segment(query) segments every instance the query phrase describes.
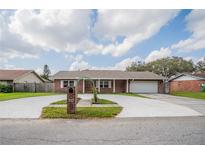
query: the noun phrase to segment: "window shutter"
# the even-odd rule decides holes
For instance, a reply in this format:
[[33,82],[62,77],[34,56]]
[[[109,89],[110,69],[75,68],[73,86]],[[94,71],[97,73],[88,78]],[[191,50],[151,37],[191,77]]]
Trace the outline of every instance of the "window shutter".
[[100,79],[98,82],[98,88],[100,88]]
[[95,81],[96,85],[95,87],[98,88],[98,85],[99,81]]
[[108,81],[108,88],[111,88],[111,81]]
[[63,82],[65,81],[61,80],[60,83],[60,88],[63,88]]

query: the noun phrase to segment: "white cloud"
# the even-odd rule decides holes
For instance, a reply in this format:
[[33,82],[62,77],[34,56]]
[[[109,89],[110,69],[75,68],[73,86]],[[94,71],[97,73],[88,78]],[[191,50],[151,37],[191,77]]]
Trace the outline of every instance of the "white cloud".
[[0,69],[4,69],[15,70],[24,70],[24,68],[22,67],[16,67],[15,65],[7,64],[3,64],[3,67],[2,65]]
[[120,70],[124,70],[127,69],[125,68],[129,66],[134,62],[143,61],[140,57],[136,56],[135,57],[129,58],[127,58],[123,60],[118,63],[115,64],[113,68],[114,69]]
[[[91,25],[91,20],[90,16],[91,10],[17,10],[12,13],[8,12],[0,13],[0,63],[5,63],[14,58],[36,58],[43,52],[49,51],[64,52],[80,52],[78,57],[71,57],[67,56],[67,59],[71,58],[74,62],[71,64],[70,69],[84,69],[88,68],[97,69],[125,69],[127,65],[139,58],[139,57],[128,58],[110,67],[95,67],[91,65],[82,58],[81,54],[110,54],[113,56],[119,56],[126,53],[137,44],[145,40],[150,38],[154,35],[173,18],[177,15],[178,10],[99,10],[97,20],[93,28]],[[91,39],[91,35],[97,38],[95,41]],[[120,42],[118,39],[119,37],[123,38]]]
[[[99,10],[97,20],[93,28],[91,25],[91,20],[90,15],[92,11],[90,10],[16,10],[9,18],[9,23],[6,23],[6,32],[10,34],[4,39],[4,43],[9,42],[13,42],[9,45],[6,45],[5,48],[10,48],[11,46],[13,50],[28,53],[29,51],[33,55],[43,51],[54,50],[58,52],[66,51],[69,52],[80,52],[86,54],[110,54],[114,56],[119,56],[126,53],[137,44],[144,40],[148,39],[154,35],[173,18],[175,17],[178,12],[177,10]],[[98,44],[90,38],[91,34],[98,38]],[[117,41],[119,36],[125,39],[121,42]],[[7,35],[5,32],[2,34],[0,29],[0,35]],[[106,44],[102,42],[109,42]]]
[[82,54],[74,55],[76,56],[69,54],[70,55],[66,54],[65,57],[65,59],[72,61],[78,61],[82,59],[83,59],[83,55]]
[[151,52],[150,53],[146,58],[145,61],[146,63],[157,60],[158,59],[164,58],[170,56],[171,54],[171,50],[168,48],[162,48],[159,50],[155,50]]
[[17,10],[14,16],[11,17],[11,22],[9,26],[11,32],[15,33],[23,37],[27,41],[33,45],[37,45],[42,47],[46,49],[53,49],[57,51],[74,51],[78,49],[78,44],[88,38],[89,34],[90,16],[90,10],[42,10],[38,11],[30,10]]
[[[176,16],[178,12],[177,10],[99,10],[98,13],[98,19],[94,30],[99,38],[103,38],[112,42],[111,44],[103,46],[102,51],[103,54],[111,53],[114,56],[118,56],[124,54],[137,44],[144,40],[148,39],[157,33],[160,29],[162,27],[167,24],[170,20]],[[122,43],[118,43],[117,39],[119,36],[124,37],[124,39]]]
[[78,58],[70,65],[69,70],[83,70],[87,69],[94,70],[125,70],[127,66],[131,65],[132,62],[142,61],[142,59],[140,57],[136,56],[135,57],[129,58],[127,58],[117,63],[113,66],[105,67],[98,67],[90,65],[90,64],[83,59],[83,57],[79,58]]
[[21,59],[28,58],[37,58],[39,53],[43,50],[37,46],[34,46],[29,43],[24,41],[22,38],[15,34],[11,33],[8,29],[8,17],[4,17],[4,16],[0,14],[0,63],[4,63],[8,62],[8,60],[16,58],[23,58]]
[[205,10],[192,10],[192,12],[186,16],[187,28],[188,31],[192,33],[192,34],[189,39],[182,40],[177,43],[173,45],[172,44],[172,49],[176,49],[181,51],[185,51],[188,52],[205,48],[205,14]]

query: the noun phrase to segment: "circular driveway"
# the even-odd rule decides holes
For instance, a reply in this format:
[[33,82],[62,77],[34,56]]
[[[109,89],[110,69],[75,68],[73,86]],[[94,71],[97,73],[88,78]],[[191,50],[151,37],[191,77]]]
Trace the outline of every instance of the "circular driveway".
[[[182,106],[184,105],[179,105],[172,103],[168,103],[168,102],[155,99],[150,99],[138,97],[127,96],[119,95],[103,94],[99,94],[98,97],[101,98],[108,99],[118,103],[119,105],[123,107],[123,108],[122,112],[116,117],[165,117],[188,116],[201,116],[202,114],[188,107]],[[41,114],[42,108],[49,105],[50,103],[61,100],[66,99],[66,95],[55,95],[53,96],[46,96],[34,97],[24,98],[6,101],[0,101],[0,118],[39,118]],[[93,95],[91,94],[79,94],[80,97],[85,99],[89,99],[93,97]]]

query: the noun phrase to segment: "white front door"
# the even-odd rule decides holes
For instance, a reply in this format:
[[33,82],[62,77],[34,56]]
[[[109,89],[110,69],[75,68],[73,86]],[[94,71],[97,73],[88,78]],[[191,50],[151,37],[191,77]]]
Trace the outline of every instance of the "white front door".
[[158,93],[158,81],[131,81],[130,84],[130,92],[133,93]]

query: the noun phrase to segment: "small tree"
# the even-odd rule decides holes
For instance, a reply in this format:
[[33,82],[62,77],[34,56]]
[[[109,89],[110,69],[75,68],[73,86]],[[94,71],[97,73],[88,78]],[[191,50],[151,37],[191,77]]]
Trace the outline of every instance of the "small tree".
[[97,91],[95,86],[93,86],[93,95],[94,103],[97,103],[98,102]]
[[42,77],[46,79],[48,79],[50,74],[51,74],[51,72],[48,65],[46,65],[48,64],[44,65],[43,73]]

